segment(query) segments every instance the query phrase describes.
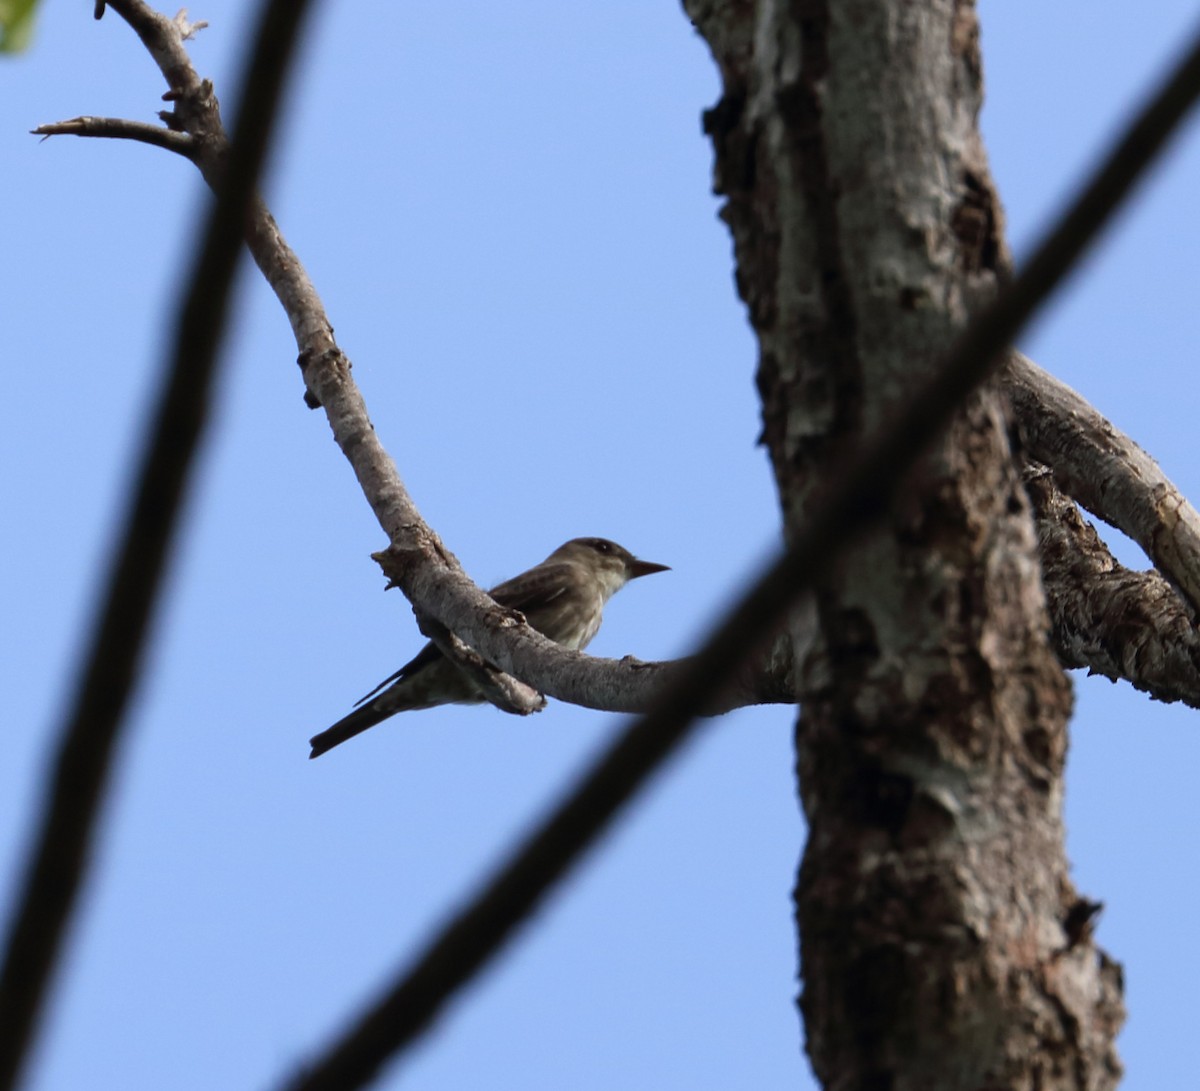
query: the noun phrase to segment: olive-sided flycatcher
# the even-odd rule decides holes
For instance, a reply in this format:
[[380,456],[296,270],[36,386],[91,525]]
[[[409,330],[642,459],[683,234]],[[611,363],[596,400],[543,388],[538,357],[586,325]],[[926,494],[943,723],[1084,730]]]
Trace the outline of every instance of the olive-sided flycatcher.
[[[590,537],[570,540],[535,567],[493,588],[489,593],[499,605],[521,611],[534,629],[571,650],[581,650],[592,640],[601,625],[603,608],[608,599],[632,579],[667,570],[668,566],[640,560],[614,542],[602,538]],[[356,710],[310,740],[312,759],[396,713],[452,703],[472,704],[484,701],[473,681],[453,664],[431,641],[408,663],[359,701]]]

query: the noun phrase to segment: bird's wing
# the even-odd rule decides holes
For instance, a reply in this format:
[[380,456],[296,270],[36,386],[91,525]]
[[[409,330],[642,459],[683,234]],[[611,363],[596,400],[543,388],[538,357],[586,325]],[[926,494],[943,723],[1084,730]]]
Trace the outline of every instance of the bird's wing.
[[[569,584],[570,567],[564,564],[541,565],[537,570],[524,573],[492,588],[488,593],[499,605],[526,613],[546,606],[563,596]],[[410,661],[355,703],[355,707],[362,705],[394,682],[400,681],[444,656],[431,641]]]
[[571,585],[572,567],[565,564],[542,565],[498,585],[488,593],[500,606],[518,610],[526,614],[549,605],[563,596]]

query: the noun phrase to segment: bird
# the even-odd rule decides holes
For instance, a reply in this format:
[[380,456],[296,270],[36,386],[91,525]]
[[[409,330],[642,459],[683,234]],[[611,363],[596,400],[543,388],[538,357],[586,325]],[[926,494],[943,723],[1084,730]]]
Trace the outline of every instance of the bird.
[[[607,601],[630,580],[670,569],[665,565],[641,560],[613,541],[596,536],[571,539],[552,552],[544,561],[488,591],[498,605],[520,611],[533,628],[567,649],[583,650],[593,638],[601,626],[603,608]],[[443,655],[434,643],[428,642],[416,656],[357,702],[354,711],[310,739],[311,760],[399,712],[432,708],[444,704],[477,704],[484,700],[474,682]]]

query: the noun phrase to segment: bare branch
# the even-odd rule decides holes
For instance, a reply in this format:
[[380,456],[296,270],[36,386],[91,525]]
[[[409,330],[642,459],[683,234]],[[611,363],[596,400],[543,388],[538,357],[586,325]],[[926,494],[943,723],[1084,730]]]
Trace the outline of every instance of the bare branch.
[[1036,515],[1044,582],[1052,621],[1055,650],[1065,667],[1082,668],[1115,680],[1126,680],[1159,701],[1180,701],[1200,709],[1200,640],[1195,617],[1164,578],[1156,571],[1136,572],[1123,567],[1113,557],[1092,526],[1083,520],[1074,503],[1054,486],[1051,470],[1039,466],[1026,469],[1025,481]]
[[[632,666],[630,661],[600,660],[558,647],[527,626],[513,626],[512,619],[464,574],[455,558],[421,517],[390,457],[379,443],[359,391],[350,376],[351,363],[334,341],[332,326],[313,283],[263,202],[255,197],[246,236],[247,247],[287,313],[300,354],[300,364],[308,386],[306,397],[312,407],[324,406],[334,433],[391,543],[389,574],[422,615],[440,621],[475,647],[486,641],[501,641],[500,666],[529,679],[532,688],[570,702],[607,711],[645,711],[671,665],[663,664]],[[176,105],[165,130],[146,125],[138,129],[151,144],[160,138],[164,146],[186,140],[193,160],[211,185],[218,185],[229,150],[211,85],[197,75],[184,48],[178,23],[137,0],[117,0],[111,5],[133,27],[161,69],[170,89],[166,97]],[[725,711],[743,704],[792,699],[769,675],[758,682],[747,676],[713,711]],[[501,708],[512,711],[525,707],[525,701],[501,696],[504,686],[514,695],[521,683],[512,678],[484,688]]]
[[[488,609],[476,620],[470,608],[461,615],[464,627],[473,620],[489,629],[493,644],[512,647],[514,660],[518,652],[541,658],[541,644],[547,644],[555,653],[544,660],[555,687],[551,695],[580,706],[608,712],[643,713],[649,711],[660,693],[685,669],[689,660],[647,662],[628,655],[619,660],[590,656],[549,643],[509,610],[497,607],[487,596]],[[776,703],[794,704],[796,700],[790,639],[780,633],[766,654],[750,658],[729,683],[704,708],[704,716],[715,716],[749,705]],[[390,549],[371,554],[395,586],[399,586],[404,570],[404,557]],[[446,650],[429,627],[431,619],[416,612],[423,632]],[[495,699],[489,695],[487,699],[503,710],[524,713],[523,707],[507,708],[508,698]],[[453,621],[446,630],[458,631]],[[516,680],[508,676],[506,686]],[[497,670],[485,663],[489,671]]]
[[434,619],[418,615],[417,620],[420,629],[458,669],[469,676],[486,699],[498,709],[512,714],[526,715],[543,710],[547,703],[545,697],[536,690],[490,665],[445,627]]
[[[841,546],[880,516],[906,468],[974,385],[981,381],[1020,325],[1066,270],[1158,146],[1194,91],[1200,59],[1194,51],[1185,70],[1147,113],[1061,227],[1039,251],[1026,272],[955,348],[939,376],[811,508],[812,523],[694,658],[675,665],[653,713],[639,721],[480,898],[441,937],[408,980],[402,982],[297,1087],[358,1087],[399,1044],[410,1039],[433,1018],[448,995],[494,952],[555,881],[599,835],[618,808],[688,734],[692,721],[731,685],[729,680],[802,589],[818,581]],[[567,697],[571,686],[556,680],[555,667],[568,679],[579,659],[530,632],[523,643],[499,631],[495,605],[463,576],[455,560],[420,519],[390,459],[379,445],[349,371],[306,276],[265,209],[258,206],[248,241],[257,261],[283,301],[296,334],[310,399],[324,406],[336,438],[352,465],[392,546],[404,560],[403,590],[414,603],[464,638],[487,659],[552,695]],[[163,35],[137,0],[108,0],[141,34],[177,95],[176,124],[193,133],[190,112],[205,106],[206,88],[191,69],[176,33]],[[210,184],[221,177],[221,143],[216,141],[196,158]],[[608,667],[592,663],[597,678]]]
[[[697,717],[806,589],[819,585],[837,553],[881,516],[919,454],[945,426],[967,394],[995,368],[1019,329],[1079,257],[1200,92],[1200,36],[1170,80],[1148,104],[1061,221],[1037,249],[1028,266],[952,348],[942,366],[861,451],[812,498],[808,521],[791,545],[709,637],[695,657],[684,661],[650,713],[633,723],[570,794],[424,950],[310,1068],[285,1085],[288,1091],[352,1091],[368,1082],[389,1058],[415,1039],[433,1020],[451,995],[497,952],[553,885],[598,838],[621,806],[691,734]],[[493,644],[480,642],[480,650],[492,660]]]
[[194,141],[189,135],[146,123],[123,119],[86,116],[81,116],[69,120],[41,125],[31,131],[33,135],[39,135],[47,138],[53,135],[68,135],[132,140],[156,146],[180,155],[190,160],[194,158]]
[[[316,289],[264,203],[256,198],[251,207],[245,243],[287,314],[298,349],[308,405],[324,408],[334,435],[391,545],[388,574],[422,616],[437,620],[496,667],[514,677],[502,685],[516,687],[518,678],[540,693],[583,706],[610,711],[646,711],[671,668],[670,664],[632,666],[632,662],[593,658],[556,645],[526,625],[518,625],[466,576],[457,560],[420,515],[394,463],[379,441],[360,392],[351,377],[351,364],[334,339],[333,328]],[[195,73],[174,21],[150,9],[142,0],[112,0],[111,5],[138,33],[168,82],[175,112],[167,117],[169,129],[185,129],[195,139],[194,161],[210,185],[219,185],[228,149],[212,87]],[[732,688],[709,708],[718,712],[747,703],[759,703],[764,692],[779,700],[779,687],[768,677],[759,682],[744,677],[737,691]]]
[[[186,11],[181,9],[175,17],[169,17],[155,10],[141,0],[105,0],[128,23],[138,36],[166,79],[170,92],[194,96],[200,89],[201,81],[194,71],[183,43],[198,29],[205,24],[189,24],[186,19]],[[103,16],[103,6],[97,3],[95,19]],[[308,5],[301,5],[299,11],[303,11]]]
[[1019,422],[1026,447],[1030,456],[1051,468],[1057,486],[1094,515],[1132,537],[1196,610],[1200,610],[1200,516],[1148,453],[1096,411],[1083,397],[1015,351],[1001,376]]
[[[7,936],[0,981],[0,1090],[13,1088],[31,1043],[51,975],[82,880],[125,709],[139,669],[145,640],[185,493],[194,453],[202,435],[217,362],[217,350],[240,243],[244,212],[262,161],[286,65],[306,4],[273,0],[265,5],[242,96],[243,108],[228,164],[179,315],[166,385],[154,417],[89,648],[59,734],[52,779]],[[178,35],[178,26],[166,20],[165,36]],[[111,0],[118,10],[131,6]]]
[[[510,617],[464,574],[458,561],[421,517],[395,465],[378,440],[361,394],[350,376],[351,363],[334,340],[332,326],[312,282],[265,205],[257,198],[251,206],[246,242],[255,261],[282,304],[294,333],[309,406],[325,408],[335,439],[352,466],[365,495],[388,538],[395,563],[389,573],[419,613],[440,622],[502,670],[519,677],[540,692],[585,705],[618,711],[647,708],[651,698],[649,680],[610,661],[595,661],[555,645],[527,626],[513,626]],[[197,149],[193,159],[210,185],[218,186],[228,153],[213,89],[195,73],[175,23],[138,0],[111,0],[110,4],[138,33],[168,82],[175,112],[168,116],[168,127],[192,133]]]
[[[137,31],[166,75],[173,109],[164,131],[134,122],[81,118],[44,131],[136,139],[184,153],[199,165],[219,196],[180,322],[171,377],[142,466],[141,479],[76,701],[63,730],[53,787],[23,882],[23,894],[13,916],[0,977],[0,1088],[12,1087],[27,1049],[66,924],[82,879],[97,813],[120,728],[120,718],[139,664],[143,639],[185,485],[190,456],[202,432],[218,334],[241,226],[277,93],[262,83],[264,71],[277,83],[293,32],[278,26],[279,7],[298,21],[303,5],[275,4],[267,12],[242,100],[246,103],[232,149],[227,145],[211,86],[194,74],[181,43],[189,28],[155,13],[138,0],[111,0],[112,5]],[[311,283],[261,202],[254,201],[250,242],[255,257],[284,302],[306,360],[317,365],[314,388],[323,394],[342,447],[367,452],[352,460],[363,481],[385,486],[369,492],[394,540],[420,541],[440,566],[458,568],[430,533],[404,536],[395,530],[416,515],[387,455],[362,437],[374,435]],[[468,609],[483,595],[459,574],[459,594],[465,585]]]

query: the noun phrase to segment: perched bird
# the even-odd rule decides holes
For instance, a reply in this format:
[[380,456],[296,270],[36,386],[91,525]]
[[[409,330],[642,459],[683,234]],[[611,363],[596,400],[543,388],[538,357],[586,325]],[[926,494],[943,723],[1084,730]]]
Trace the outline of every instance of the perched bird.
[[[551,640],[575,651],[585,648],[601,626],[603,608],[608,599],[632,579],[667,570],[668,566],[640,560],[616,543],[603,538],[589,537],[569,540],[538,565],[490,590],[489,594],[500,605],[521,611],[531,626]],[[452,703],[477,704],[484,700],[474,683],[430,642],[409,662],[359,701],[356,710],[310,740],[312,759],[397,713]]]

